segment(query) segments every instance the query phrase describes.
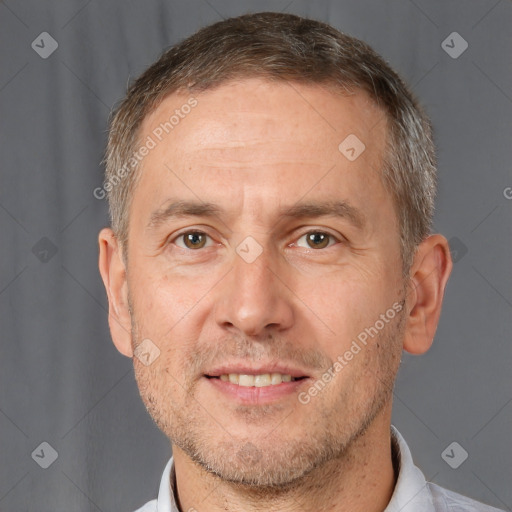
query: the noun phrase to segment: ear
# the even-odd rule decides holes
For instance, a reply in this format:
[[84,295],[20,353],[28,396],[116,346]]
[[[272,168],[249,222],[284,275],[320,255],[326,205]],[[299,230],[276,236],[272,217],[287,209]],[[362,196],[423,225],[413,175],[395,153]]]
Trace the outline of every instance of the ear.
[[445,288],[453,266],[448,242],[445,237],[439,234],[428,236],[417,248],[411,268],[406,299],[406,310],[408,314],[405,330],[404,343],[404,350],[413,354],[424,354],[432,344],[440,316]]
[[128,289],[126,271],[122,256],[121,248],[113,232],[110,228],[105,228],[100,231],[98,239],[99,245],[99,270],[107,293],[109,305],[109,314],[108,318],[111,335],[116,348],[124,355],[128,357],[133,357],[133,350],[131,342],[131,320],[128,302]]

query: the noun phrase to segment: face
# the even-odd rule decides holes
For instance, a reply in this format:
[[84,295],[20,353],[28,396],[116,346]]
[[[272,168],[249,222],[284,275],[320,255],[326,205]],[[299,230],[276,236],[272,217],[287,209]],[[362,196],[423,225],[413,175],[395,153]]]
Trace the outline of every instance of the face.
[[[195,95],[198,104],[191,109],[182,109],[190,97],[173,93],[142,124],[141,141],[150,136],[157,143],[142,160],[142,176],[135,190],[130,208],[127,279],[134,347],[159,357],[134,358],[136,379],[147,409],[178,451],[226,480],[261,485],[288,485],[329,459],[343,456],[353,440],[389,412],[391,390],[401,354],[403,330],[401,308],[404,297],[398,226],[391,198],[380,178],[386,131],[385,115],[361,92],[343,97],[318,86],[266,82],[255,79],[232,83]],[[177,110],[187,112],[159,141],[154,133]]]

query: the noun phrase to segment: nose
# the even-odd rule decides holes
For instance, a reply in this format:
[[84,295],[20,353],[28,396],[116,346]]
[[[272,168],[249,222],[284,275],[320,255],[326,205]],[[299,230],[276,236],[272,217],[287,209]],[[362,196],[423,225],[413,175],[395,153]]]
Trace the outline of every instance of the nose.
[[233,268],[219,284],[215,310],[216,323],[224,329],[236,329],[248,336],[259,336],[264,335],[271,331],[282,331],[288,329],[293,323],[293,292],[288,288],[282,267],[278,266],[269,249],[264,251],[252,262],[247,261],[238,254],[234,255]]

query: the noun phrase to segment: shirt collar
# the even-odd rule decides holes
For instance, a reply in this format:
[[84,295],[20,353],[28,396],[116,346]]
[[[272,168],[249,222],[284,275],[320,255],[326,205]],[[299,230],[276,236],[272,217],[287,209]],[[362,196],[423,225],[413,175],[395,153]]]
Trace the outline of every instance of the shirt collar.
[[398,476],[394,491],[390,501],[384,512],[432,512],[435,510],[431,493],[424,476],[420,469],[414,465],[410,450],[404,439],[395,427],[391,425],[391,438],[393,455],[396,457],[398,469]]
[[175,499],[176,491],[176,486],[175,469],[173,461],[173,457],[171,457],[164,470],[161,481],[158,495],[157,506],[157,512],[179,512]]
[[[434,507],[431,494],[424,476],[420,469],[415,466],[408,446],[404,439],[395,427],[391,425],[391,433],[392,451],[397,466],[398,476],[394,491],[390,501],[384,512],[434,512]],[[159,489],[157,505],[157,512],[179,512],[176,502],[176,483],[174,463],[172,456],[164,469]]]

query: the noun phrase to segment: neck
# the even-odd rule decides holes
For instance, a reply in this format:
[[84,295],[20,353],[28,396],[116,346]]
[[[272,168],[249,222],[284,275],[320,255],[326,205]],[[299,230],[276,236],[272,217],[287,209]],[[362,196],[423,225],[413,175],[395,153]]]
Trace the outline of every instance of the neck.
[[383,417],[376,418],[366,432],[353,441],[343,455],[317,468],[286,489],[264,489],[247,487],[224,481],[219,477],[208,472],[202,467],[192,461],[180,448],[173,446],[173,453],[177,483],[178,505],[182,512],[207,510],[213,512],[251,512],[266,509],[278,512],[298,511],[307,512],[382,512],[390,501],[396,481],[391,452],[390,423],[390,414],[386,413]]

